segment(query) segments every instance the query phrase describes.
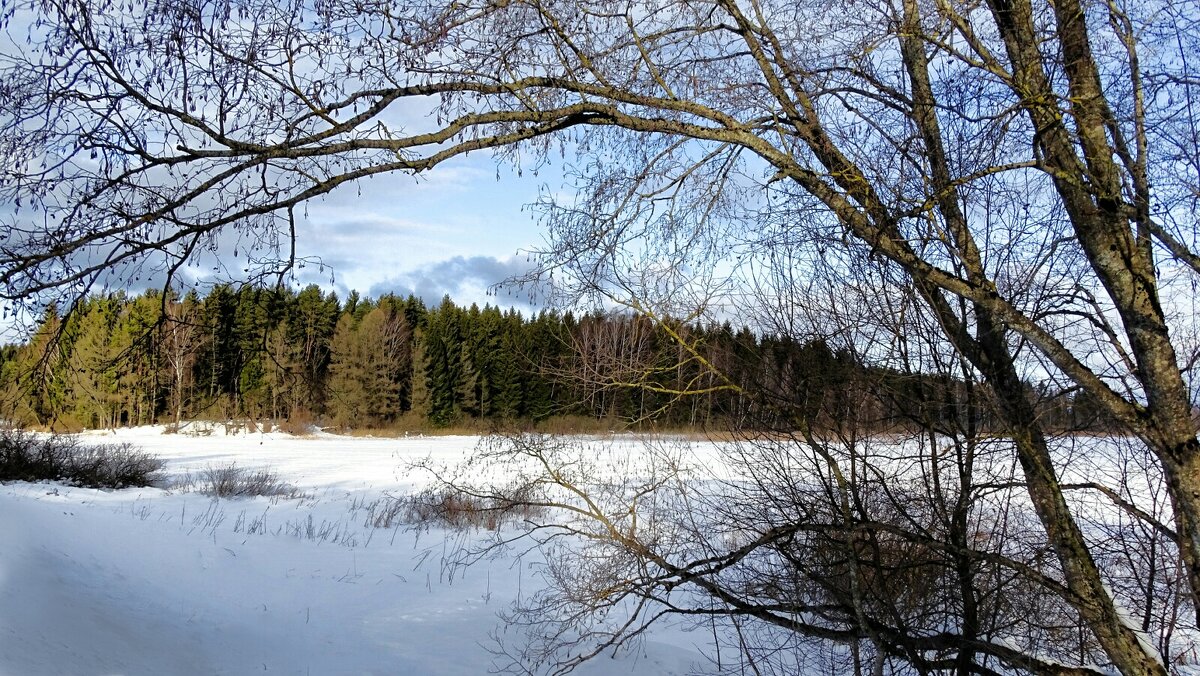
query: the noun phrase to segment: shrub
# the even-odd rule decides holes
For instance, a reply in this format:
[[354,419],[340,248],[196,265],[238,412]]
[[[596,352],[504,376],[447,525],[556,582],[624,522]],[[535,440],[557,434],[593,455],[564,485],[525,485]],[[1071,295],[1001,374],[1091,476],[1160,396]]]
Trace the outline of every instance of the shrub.
[[160,472],[164,464],[162,460],[128,443],[96,445],[85,445],[76,437],[59,435],[41,436],[19,430],[2,430],[0,434],[0,481],[60,481],[73,485],[96,488],[116,488],[157,485],[161,480]]
[[303,436],[311,434],[315,425],[315,421],[311,413],[305,410],[301,410],[292,413],[288,418],[278,422],[277,427],[278,430],[294,436]]
[[378,527],[390,527],[394,523],[401,522],[420,527],[436,526],[458,530],[477,529],[495,530],[514,520],[522,520],[543,514],[544,510],[528,504],[529,497],[524,491],[503,500],[497,496],[480,496],[447,487],[441,487],[426,490],[414,495],[390,498],[388,504],[374,513],[373,526]]
[[302,492],[295,486],[282,480],[276,473],[268,469],[252,470],[232,464],[216,466],[211,465],[201,471],[196,489],[200,492],[215,497],[246,497],[261,496],[295,498],[304,496]]
[[94,446],[80,445],[72,456],[68,476],[75,483],[86,486],[118,488],[128,486],[144,486],[157,485],[162,481],[160,472],[165,462],[129,443]]

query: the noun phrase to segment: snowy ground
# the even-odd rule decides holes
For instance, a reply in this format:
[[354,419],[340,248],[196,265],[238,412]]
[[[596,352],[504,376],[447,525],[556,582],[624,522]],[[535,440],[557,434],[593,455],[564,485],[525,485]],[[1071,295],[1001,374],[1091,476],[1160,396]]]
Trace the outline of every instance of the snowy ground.
[[[476,437],[356,438],[319,434],[307,438],[255,433],[225,434],[223,426],[202,430],[192,427],[187,434],[164,434],[160,427],[87,434],[95,443],[129,441],[166,461],[166,474],[176,478],[232,463],[249,469],[268,467],[306,494],[301,499],[215,499],[181,489],[92,490],[47,483],[0,485],[0,676],[180,674],[487,674],[506,662],[495,654],[497,635],[510,647],[523,641],[520,630],[506,626],[499,614],[543,585],[539,553],[510,554],[462,568],[451,564],[465,542],[487,535],[446,529],[373,528],[369,507],[386,497],[413,493],[429,485],[432,477],[413,463],[450,466],[467,458],[481,440]],[[654,450],[631,438],[581,439],[579,463],[614,479],[643,476],[653,450],[702,478],[737,479],[727,446],[709,442],[679,443],[660,439]],[[714,669],[704,654],[714,635],[658,624],[637,644],[583,664],[577,674],[634,676],[706,673]],[[1158,476],[1118,453],[1122,443],[1061,439],[1056,448],[1067,481],[1099,481],[1126,488],[1143,508],[1169,520]],[[858,450],[900,483],[922,476],[915,448],[881,439]],[[1087,528],[1114,523],[1119,511],[1095,494],[1071,495]],[[503,479],[486,472],[514,470],[474,464],[469,471],[478,478]],[[1010,455],[998,453],[996,471],[1017,472]],[[1012,507],[1022,509],[1027,498],[1017,491]],[[1192,651],[1190,637],[1176,638]]]
[[[247,467],[268,466],[311,496],[303,500],[249,499],[215,501],[199,493],[150,489],[101,491],[48,484],[0,485],[0,676],[179,674],[486,674],[495,666],[493,634],[506,634],[498,613],[539,584],[537,556],[484,561],[464,570],[448,567],[448,554],[464,534],[441,531],[380,530],[367,526],[364,505],[383,495],[410,492],[426,484],[428,477],[405,469],[412,460],[452,463],[474,448],[477,438],[461,437],[382,439],[318,436],[303,440],[280,434],[165,435],[156,427],[94,435],[106,441],[131,441],[166,460],[168,474],[179,475],[231,462]],[[702,673],[708,664],[694,644],[705,640],[666,626],[630,650],[590,662],[576,673],[638,675]]]

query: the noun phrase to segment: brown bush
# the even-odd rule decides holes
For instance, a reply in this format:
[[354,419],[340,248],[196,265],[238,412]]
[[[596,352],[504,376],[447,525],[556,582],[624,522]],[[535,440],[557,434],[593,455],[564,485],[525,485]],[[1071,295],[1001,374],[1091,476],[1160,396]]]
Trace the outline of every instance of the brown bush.
[[156,485],[161,481],[160,471],[164,464],[162,460],[130,444],[84,445],[75,437],[58,435],[42,436],[18,430],[0,430],[0,481],[60,481],[74,485],[96,488],[117,488]]

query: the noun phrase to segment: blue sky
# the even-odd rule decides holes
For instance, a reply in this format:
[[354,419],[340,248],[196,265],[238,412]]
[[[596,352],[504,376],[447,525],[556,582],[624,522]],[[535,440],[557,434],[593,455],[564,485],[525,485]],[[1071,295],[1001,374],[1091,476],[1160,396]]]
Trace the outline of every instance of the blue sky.
[[499,163],[489,154],[480,154],[434,168],[419,177],[401,174],[380,177],[340,188],[326,198],[309,203],[306,220],[298,230],[297,255],[320,258],[326,269],[309,264],[296,272],[300,284],[316,283],[343,296],[352,289],[374,297],[390,292],[402,295],[413,293],[434,303],[447,293],[459,304],[484,303],[525,306],[524,296],[488,295],[488,288],[528,268],[526,251],[542,241],[541,230],[526,206],[536,200],[541,186],[557,191],[562,179],[556,167],[550,167],[535,176],[527,172],[518,175],[511,166]]
[[[344,186],[298,210],[297,256],[319,258],[325,266],[309,265],[295,271],[299,286],[315,283],[344,297],[352,289],[369,296],[415,293],[434,303],[447,293],[459,304],[484,303],[529,307],[526,294],[489,296],[489,288],[528,268],[526,250],[540,244],[543,235],[530,210],[522,208],[536,200],[542,185],[553,192],[562,189],[561,163],[540,167],[537,175],[527,169],[519,174],[511,164],[500,162],[489,152],[481,152],[437,166],[418,177],[406,174],[391,174]],[[181,285],[238,279],[241,262],[234,254],[243,235],[231,228],[220,235],[219,263],[206,254],[197,255],[194,266],[182,274]],[[381,117],[395,129],[426,130],[431,126],[431,100],[416,99],[402,102]],[[0,53],[25,51],[23,43],[32,15],[26,9],[14,17],[6,30],[0,30]],[[102,279],[102,285],[127,286],[136,291],[165,282],[160,269],[135,279]]]

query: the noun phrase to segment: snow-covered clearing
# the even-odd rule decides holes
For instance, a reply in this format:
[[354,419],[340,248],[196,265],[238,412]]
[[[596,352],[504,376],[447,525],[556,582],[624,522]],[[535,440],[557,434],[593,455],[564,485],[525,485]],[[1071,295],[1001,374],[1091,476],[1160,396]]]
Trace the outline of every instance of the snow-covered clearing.
[[[493,635],[506,633],[498,613],[540,584],[537,554],[503,557],[456,569],[447,565],[449,553],[467,533],[441,530],[377,529],[369,526],[365,506],[382,495],[420,490],[430,477],[406,471],[408,463],[426,458],[452,464],[476,447],[476,437],[376,439],[320,435],[302,440],[282,434],[164,435],[159,427],[93,435],[99,441],[130,441],[167,461],[166,473],[176,476],[232,462],[245,467],[270,467],[310,496],[305,499],[213,499],[195,492],[136,489],[102,491],[47,484],[0,485],[0,673],[4,676],[178,674],[486,674],[495,664]],[[631,648],[584,665],[577,674],[692,674],[708,666],[696,645],[706,639],[665,625]]]
[[[508,625],[501,614],[545,587],[543,554],[535,548],[511,548],[466,567],[455,565],[466,547],[485,542],[490,531],[378,526],[373,509],[430,486],[435,477],[414,465],[451,467],[475,455],[456,480],[502,484],[524,471],[538,471],[543,457],[502,455],[491,464],[475,450],[494,448],[477,437],[358,438],[319,434],[306,438],[256,433],[225,434],[222,426],[198,429],[189,434],[164,434],[161,427],[86,434],[91,442],[130,442],[165,460],[168,479],[200,475],[208,467],[269,468],[304,494],[301,498],[214,499],[194,490],[148,488],[102,491],[49,483],[0,485],[0,676],[180,674],[486,674],[509,662],[497,649],[519,650],[527,638],[522,628]],[[787,444],[634,439],[621,437],[563,439],[564,450],[551,460],[582,485],[622,498],[646,477],[679,474],[680,484],[663,485],[664,510],[686,494],[688,518],[659,523],[665,544],[674,529],[704,539],[704,510],[736,504],[743,496],[822,471],[825,458]],[[1136,601],[1145,562],[1128,556],[1129,518],[1107,497],[1087,485],[1102,484],[1161,521],[1171,520],[1160,477],[1128,440],[1078,437],[1055,442],[1064,481],[1077,484],[1068,497],[1113,580],[1125,587],[1119,602]],[[576,674],[666,675],[711,673],[717,625],[696,632],[664,622],[624,647],[583,664]],[[1013,488],[981,494],[976,508],[981,547],[985,547],[997,514],[1010,514],[1003,546],[1040,540],[1005,439],[982,443],[974,480]],[[950,449],[881,438],[865,440],[852,451],[860,464],[869,462],[898,494],[923,495],[933,457],[949,457]],[[1191,662],[1196,651],[1193,632],[1182,625],[1162,644]],[[1181,603],[1175,590],[1159,579],[1155,611],[1162,615]],[[780,664],[800,662],[810,649],[781,638]],[[713,542],[739,537],[741,532],[717,529]],[[655,514],[643,499],[641,514]]]

